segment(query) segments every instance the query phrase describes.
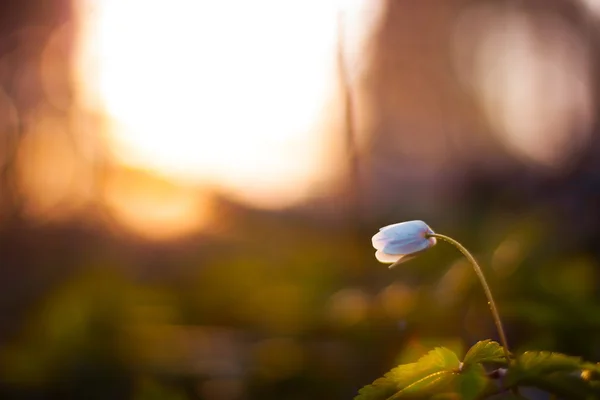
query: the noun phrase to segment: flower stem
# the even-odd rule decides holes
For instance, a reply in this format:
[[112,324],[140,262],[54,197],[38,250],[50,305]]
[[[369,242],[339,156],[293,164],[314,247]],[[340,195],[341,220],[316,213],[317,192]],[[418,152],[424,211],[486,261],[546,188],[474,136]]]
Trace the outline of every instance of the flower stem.
[[428,234],[427,237],[434,237],[442,240],[454,246],[467,258],[472,265],[482,285],[488,301],[496,327],[497,329],[507,362],[510,362],[510,354],[506,337],[500,317],[494,300],[491,291],[480,266],[470,252],[462,245],[457,241],[448,236],[432,233],[434,234]]

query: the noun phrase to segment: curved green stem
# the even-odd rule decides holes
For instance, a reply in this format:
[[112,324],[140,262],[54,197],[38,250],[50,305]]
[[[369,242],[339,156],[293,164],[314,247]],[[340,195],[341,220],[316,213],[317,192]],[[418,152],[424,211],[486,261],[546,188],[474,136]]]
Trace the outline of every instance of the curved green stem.
[[454,246],[467,258],[472,265],[482,285],[490,307],[495,324],[497,329],[507,362],[510,362],[510,354],[506,337],[500,317],[494,300],[491,291],[480,266],[475,259],[467,249],[457,241],[447,236],[433,233],[435,234],[428,234],[427,237],[434,237],[444,241]]

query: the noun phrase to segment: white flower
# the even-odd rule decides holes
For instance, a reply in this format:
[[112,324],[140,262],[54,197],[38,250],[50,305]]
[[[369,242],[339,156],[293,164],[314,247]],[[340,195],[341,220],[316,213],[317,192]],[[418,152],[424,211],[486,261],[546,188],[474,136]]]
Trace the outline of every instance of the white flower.
[[380,229],[380,230],[372,239],[373,246],[377,250],[375,254],[377,260],[383,263],[393,263],[392,267],[411,258],[417,253],[436,245],[436,237],[427,237],[428,234],[434,234],[430,227],[422,221],[416,220],[389,225]]

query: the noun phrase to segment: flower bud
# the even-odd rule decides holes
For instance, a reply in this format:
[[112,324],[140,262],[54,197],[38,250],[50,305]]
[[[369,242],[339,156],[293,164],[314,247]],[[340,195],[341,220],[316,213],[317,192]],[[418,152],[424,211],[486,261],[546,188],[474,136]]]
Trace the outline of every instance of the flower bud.
[[375,254],[377,260],[383,263],[393,263],[392,267],[411,258],[416,254],[429,248],[436,244],[436,238],[427,236],[434,233],[428,225],[419,220],[415,220],[389,225],[382,228],[372,239],[373,246],[377,250]]

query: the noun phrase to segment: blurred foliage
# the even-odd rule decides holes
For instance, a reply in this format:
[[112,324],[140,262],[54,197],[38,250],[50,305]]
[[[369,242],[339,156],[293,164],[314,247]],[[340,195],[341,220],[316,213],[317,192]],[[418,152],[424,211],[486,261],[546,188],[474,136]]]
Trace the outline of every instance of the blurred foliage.
[[[300,397],[352,397],[362,382],[369,381],[393,364],[413,361],[434,346],[446,346],[460,355],[468,343],[496,335],[483,293],[470,269],[457,259],[459,254],[442,244],[393,272],[375,262],[368,239],[375,228],[361,232],[365,242],[355,246],[354,236],[333,225],[327,229],[313,222],[262,215],[259,219],[242,211],[234,237],[193,239],[202,245],[181,248],[175,254],[166,245],[162,250],[132,243],[126,246],[138,249],[108,258],[90,246],[70,261],[81,266],[49,288],[14,324],[0,354],[4,393],[52,393],[56,398],[69,393],[76,397],[92,392],[115,398],[164,396],[176,398],[201,398],[276,397],[283,393],[295,393]],[[546,255],[540,249],[553,240],[543,234],[541,219],[516,219],[501,231],[496,224],[493,231],[469,228],[454,234],[473,244],[485,237],[485,243],[473,245],[495,292],[512,346],[516,349],[560,350],[598,361],[599,346],[596,291],[588,290],[595,265],[592,257]],[[147,269],[136,255],[149,251],[162,260],[160,270]],[[520,249],[507,251],[503,243],[518,235],[527,237]],[[96,247],[100,250],[123,248],[124,242]],[[61,255],[49,253],[44,263],[61,259]],[[493,352],[477,362],[495,360]],[[589,271],[583,280],[573,272]],[[32,233],[20,239],[29,244]],[[532,231],[543,237],[535,240]],[[464,361],[474,356],[469,352]]]

